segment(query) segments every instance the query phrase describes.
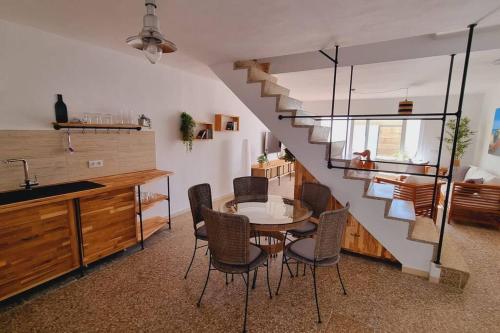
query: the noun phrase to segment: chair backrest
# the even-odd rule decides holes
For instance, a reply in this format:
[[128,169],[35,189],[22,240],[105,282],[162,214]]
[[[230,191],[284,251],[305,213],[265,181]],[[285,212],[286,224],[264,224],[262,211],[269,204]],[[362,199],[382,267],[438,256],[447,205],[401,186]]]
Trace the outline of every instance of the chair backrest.
[[207,230],[208,245],[210,253],[215,260],[226,264],[239,265],[244,265],[249,263],[250,229],[250,224],[247,216],[218,212],[203,206],[202,212]]
[[267,202],[268,198],[268,178],[264,177],[247,176],[233,179],[233,187],[234,191],[235,199],[237,203],[253,201],[258,202]]
[[211,189],[209,183],[202,183],[204,184],[199,184],[192,187],[188,189],[188,194],[192,216],[195,230],[198,223],[204,221],[201,210],[202,205],[208,208],[212,209],[212,202]]
[[314,256],[316,261],[332,258],[340,254],[342,239],[348,216],[350,204],[348,202],[344,208],[336,210],[323,212],[320,216],[319,223],[316,236],[316,240]]
[[316,183],[304,182],[302,186],[301,200],[305,202],[310,206],[313,211],[312,216],[318,219],[321,213],[327,210],[328,204],[331,197],[331,193],[330,188],[322,184]]

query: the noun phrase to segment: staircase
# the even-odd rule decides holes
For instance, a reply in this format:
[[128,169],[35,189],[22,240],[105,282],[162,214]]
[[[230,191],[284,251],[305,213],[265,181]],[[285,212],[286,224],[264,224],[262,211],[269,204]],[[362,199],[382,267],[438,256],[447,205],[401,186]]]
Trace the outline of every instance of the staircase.
[[[352,215],[401,263],[404,272],[428,277],[431,270],[431,264],[435,256],[438,242],[436,227],[431,219],[416,216],[412,202],[393,198],[394,186],[390,184],[373,183],[369,172],[352,172],[347,170],[327,168],[328,145],[329,127],[322,126],[316,121],[310,118],[299,118],[288,120],[278,120],[278,114],[297,115],[309,115],[303,108],[302,102],[289,96],[290,90],[277,84],[277,78],[268,73],[270,65],[250,60],[212,66],[212,69],[240,99],[293,153],[301,163],[322,183],[330,187],[333,195],[342,203],[350,202]],[[348,165],[349,161],[338,159],[331,161],[335,165]]]

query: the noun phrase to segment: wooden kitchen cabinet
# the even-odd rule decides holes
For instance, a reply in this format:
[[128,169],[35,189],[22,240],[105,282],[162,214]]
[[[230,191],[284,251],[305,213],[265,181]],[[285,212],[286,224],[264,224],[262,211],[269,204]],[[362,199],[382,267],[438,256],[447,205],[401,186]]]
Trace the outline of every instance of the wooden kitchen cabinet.
[[21,209],[0,213],[0,300],[62,275],[79,267],[79,255],[73,204],[71,199],[54,203],[40,205],[26,209]]
[[136,205],[134,187],[126,188],[104,192],[94,196],[84,197],[80,199],[81,220],[83,241],[83,263],[87,264],[129,247],[137,243],[136,230]]

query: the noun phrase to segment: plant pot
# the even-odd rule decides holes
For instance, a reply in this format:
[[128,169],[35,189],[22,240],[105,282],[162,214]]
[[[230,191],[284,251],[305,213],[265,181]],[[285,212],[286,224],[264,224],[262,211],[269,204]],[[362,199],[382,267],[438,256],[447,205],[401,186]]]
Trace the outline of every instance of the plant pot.
[[460,167],[460,161],[461,160],[455,159],[453,164],[455,168],[456,167]]

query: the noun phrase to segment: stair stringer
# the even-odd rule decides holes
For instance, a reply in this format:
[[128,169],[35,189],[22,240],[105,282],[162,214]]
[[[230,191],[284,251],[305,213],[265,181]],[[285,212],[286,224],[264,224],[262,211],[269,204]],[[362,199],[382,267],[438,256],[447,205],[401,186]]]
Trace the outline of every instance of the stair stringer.
[[308,140],[310,128],[293,127],[291,120],[278,120],[278,114],[287,114],[283,112],[276,113],[277,97],[271,96],[262,96],[262,86],[260,82],[247,83],[247,70],[234,70],[233,63],[213,65],[212,69],[216,74],[251,111],[287,146],[315,178],[322,183],[330,187],[334,196],[344,205],[348,200],[351,205],[351,214],[387,249],[398,259],[407,271],[417,271],[422,274],[428,273],[433,259],[434,245],[409,240],[408,236],[410,223],[403,221],[385,218],[386,203],[384,200],[375,200],[365,197],[365,180],[344,179],[344,170],[338,169],[328,169],[325,159],[325,145],[310,144]]

